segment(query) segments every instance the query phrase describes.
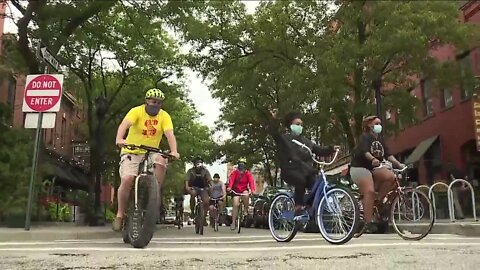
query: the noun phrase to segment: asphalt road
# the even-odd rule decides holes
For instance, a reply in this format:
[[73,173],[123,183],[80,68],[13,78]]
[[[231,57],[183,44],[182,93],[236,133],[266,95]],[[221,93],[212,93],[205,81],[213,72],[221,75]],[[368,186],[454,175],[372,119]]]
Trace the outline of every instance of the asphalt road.
[[123,243],[120,238],[108,239],[94,239],[23,242],[0,242],[0,269],[64,270],[71,269],[223,269],[414,269],[480,269],[480,237],[467,237],[452,235],[431,235],[419,242],[404,241],[396,235],[365,235],[342,246],[336,246],[326,243],[319,234],[306,234],[300,233],[289,243],[276,243],[267,230],[244,229],[240,235],[223,226],[218,233],[208,228],[203,236],[195,235],[193,227],[187,227],[180,230],[172,228],[163,230],[156,234],[147,249],[134,249]]

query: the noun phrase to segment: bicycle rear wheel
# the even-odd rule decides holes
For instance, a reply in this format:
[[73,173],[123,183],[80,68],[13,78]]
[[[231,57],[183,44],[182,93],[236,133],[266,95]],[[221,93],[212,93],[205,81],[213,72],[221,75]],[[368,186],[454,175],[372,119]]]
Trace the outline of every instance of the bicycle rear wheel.
[[142,248],[148,245],[153,236],[158,215],[158,184],[155,178],[149,175],[143,175],[138,180],[138,190],[136,190],[138,198],[137,207],[133,204],[128,217],[128,233],[131,245],[136,248]]
[[269,229],[273,238],[278,242],[288,242],[292,240],[295,236],[297,232],[297,228],[296,223],[294,219],[294,201],[288,195],[282,194],[275,197],[271,204],[268,214],[268,223]]
[[393,227],[399,236],[406,240],[420,240],[427,236],[433,227],[435,218],[433,206],[428,196],[422,192],[415,189],[411,189],[409,188],[402,191],[397,195],[393,202],[391,210],[391,220],[393,224]]
[[334,188],[329,190],[322,199],[317,210],[316,220],[322,237],[328,242],[332,244],[343,244],[349,241],[356,232],[359,216],[358,203],[355,197],[346,190],[339,188]]

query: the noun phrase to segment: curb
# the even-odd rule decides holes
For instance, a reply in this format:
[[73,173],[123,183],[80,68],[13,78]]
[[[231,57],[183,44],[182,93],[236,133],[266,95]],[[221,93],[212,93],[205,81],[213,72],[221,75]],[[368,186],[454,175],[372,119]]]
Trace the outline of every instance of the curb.
[[[470,223],[435,223],[429,234],[450,234],[463,236],[472,237],[480,236],[480,223],[476,222]],[[396,232],[390,223],[388,232],[391,233],[396,233]],[[418,227],[414,225],[407,226],[412,228],[412,232],[415,232]]]

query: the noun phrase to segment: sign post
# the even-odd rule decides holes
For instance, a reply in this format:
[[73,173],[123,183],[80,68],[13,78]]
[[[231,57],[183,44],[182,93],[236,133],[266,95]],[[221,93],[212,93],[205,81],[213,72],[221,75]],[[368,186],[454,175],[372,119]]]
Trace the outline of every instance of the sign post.
[[22,108],[23,112],[34,112],[38,113],[38,119],[36,129],[34,148],[34,152],[32,162],[32,167],[30,180],[28,201],[26,215],[25,226],[25,230],[29,230],[30,228],[32,202],[33,198],[34,185],[38,159],[40,137],[44,112],[58,112],[60,108],[62,93],[63,75],[43,74],[38,75],[27,75],[24,93],[23,107]]

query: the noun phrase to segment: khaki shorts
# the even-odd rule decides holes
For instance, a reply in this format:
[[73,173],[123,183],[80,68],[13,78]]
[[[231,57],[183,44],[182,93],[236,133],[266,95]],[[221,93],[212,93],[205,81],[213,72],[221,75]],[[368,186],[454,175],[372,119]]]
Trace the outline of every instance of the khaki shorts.
[[[121,178],[128,176],[137,176],[138,174],[140,163],[144,160],[144,155],[125,153],[126,154],[121,154],[120,159],[119,165],[120,165],[119,169],[119,173]],[[160,164],[158,165],[167,167],[168,160],[164,158],[158,153],[152,153],[149,155],[149,159],[154,160],[154,164]]]

